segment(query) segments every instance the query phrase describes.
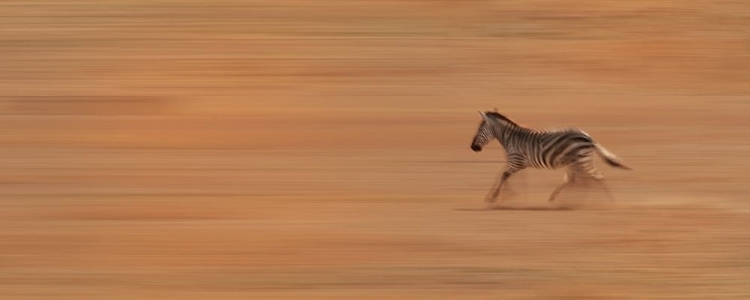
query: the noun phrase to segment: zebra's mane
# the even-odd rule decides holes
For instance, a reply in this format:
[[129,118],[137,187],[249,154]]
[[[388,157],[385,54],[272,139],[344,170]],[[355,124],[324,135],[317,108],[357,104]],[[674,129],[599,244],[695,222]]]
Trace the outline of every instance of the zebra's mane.
[[517,126],[522,127],[524,127],[519,124],[505,116],[497,112],[491,111],[489,111],[485,113],[487,116],[491,116],[491,117],[503,120],[511,124]]

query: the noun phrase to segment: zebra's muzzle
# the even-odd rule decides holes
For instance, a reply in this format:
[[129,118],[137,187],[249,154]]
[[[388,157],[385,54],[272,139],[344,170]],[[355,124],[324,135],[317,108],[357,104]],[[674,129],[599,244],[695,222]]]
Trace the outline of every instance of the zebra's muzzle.
[[478,152],[482,151],[482,147],[481,146],[472,144],[471,147],[471,148],[474,152]]

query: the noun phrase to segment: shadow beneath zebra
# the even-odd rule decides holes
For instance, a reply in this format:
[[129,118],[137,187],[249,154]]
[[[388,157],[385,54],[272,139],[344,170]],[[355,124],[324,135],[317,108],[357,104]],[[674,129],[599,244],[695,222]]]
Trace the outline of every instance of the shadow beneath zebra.
[[[502,164],[507,162],[503,160],[426,160],[421,162],[435,163],[456,164]],[[414,162],[411,159],[410,162]]]
[[502,206],[491,206],[480,208],[458,208],[454,210],[459,211],[489,211],[498,210],[521,211],[570,211],[576,208],[572,206],[510,206],[504,205]]

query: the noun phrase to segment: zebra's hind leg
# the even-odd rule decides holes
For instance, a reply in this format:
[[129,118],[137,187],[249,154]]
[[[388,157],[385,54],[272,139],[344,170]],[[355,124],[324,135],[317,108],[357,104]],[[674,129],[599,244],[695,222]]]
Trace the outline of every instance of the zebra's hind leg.
[[615,200],[611,192],[606,184],[604,179],[604,175],[594,166],[593,161],[591,156],[587,156],[577,162],[576,165],[577,169],[585,173],[601,186],[607,195],[610,201]]
[[566,173],[563,180],[563,183],[558,186],[550,195],[548,201],[550,203],[554,202],[554,200],[559,193],[567,186],[574,183],[575,181],[575,173],[573,170],[569,169]]
[[595,178],[595,180],[603,189],[607,195],[607,196],[610,201],[614,201],[614,198],[603,177],[601,178]]

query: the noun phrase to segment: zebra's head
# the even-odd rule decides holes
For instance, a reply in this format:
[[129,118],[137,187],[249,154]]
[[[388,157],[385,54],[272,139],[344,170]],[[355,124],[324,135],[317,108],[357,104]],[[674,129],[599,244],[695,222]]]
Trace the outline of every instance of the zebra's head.
[[496,138],[493,128],[496,122],[484,112],[478,111],[482,118],[482,121],[473,140],[471,145],[471,149],[475,152],[480,152],[484,146],[491,142]]

